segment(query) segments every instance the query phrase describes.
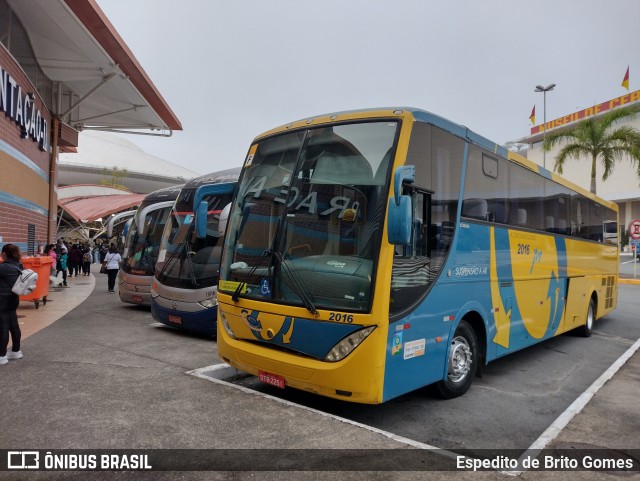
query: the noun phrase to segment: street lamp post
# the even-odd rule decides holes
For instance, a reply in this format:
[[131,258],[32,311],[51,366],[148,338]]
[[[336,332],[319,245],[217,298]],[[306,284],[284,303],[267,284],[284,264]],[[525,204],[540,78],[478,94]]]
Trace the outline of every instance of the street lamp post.
[[[546,139],[546,132],[547,128],[546,123],[546,92],[553,90],[556,85],[557,84],[553,83],[545,87],[538,84],[533,92],[543,92],[543,146]],[[546,168],[546,151],[543,147],[543,167]]]

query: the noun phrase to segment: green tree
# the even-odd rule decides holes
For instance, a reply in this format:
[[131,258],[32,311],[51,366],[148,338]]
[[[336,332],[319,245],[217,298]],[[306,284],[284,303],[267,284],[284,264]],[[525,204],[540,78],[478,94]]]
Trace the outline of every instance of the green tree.
[[596,171],[597,163],[599,159],[604,170],[601,180],[606,180],[612,172],[616,161],[623,159],[629,159],[640,177],[640,131],[630,126],[615,126],[618,121],[630,119],[637,115],[638,111],[636,107],[622,107],[614,110],[599,118],[589,118],[578,123],[573,128],[549,133],[543,143],[543,149],[547,151],[558,145],[563,145],[555,160],[554,170],[562,174],[565,161],[571,159],[591,158],[591,192],[596,194]]
[[120,169],[115,166],[111,169],[103,168],[101,173],[109,178],[100,180],[100,185],[103,185],[116,188],[125,189],[127,188],[120,183],[124,178],[128,177],[128,171],[126,168]]

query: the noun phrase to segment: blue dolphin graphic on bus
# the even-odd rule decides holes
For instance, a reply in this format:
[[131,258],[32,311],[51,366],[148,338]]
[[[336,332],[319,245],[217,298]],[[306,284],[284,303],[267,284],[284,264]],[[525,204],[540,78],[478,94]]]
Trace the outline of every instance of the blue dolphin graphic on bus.
[[273,344],[321,359],[343,338],[362,328],[360,325],[318,321],[309,319],[275,315],[253,310],[241,309],[241,317],[243,322],[250,330],[255,339],[262,342]]

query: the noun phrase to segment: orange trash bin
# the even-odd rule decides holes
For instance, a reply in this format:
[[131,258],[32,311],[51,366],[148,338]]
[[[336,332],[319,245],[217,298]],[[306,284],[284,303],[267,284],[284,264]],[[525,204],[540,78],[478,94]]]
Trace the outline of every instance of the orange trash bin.
[[53,260],[51,256],[42,256],[40,257],[22,257],[20,261],[24,267],[32,270],[38,274],[35,291],[25,296],[20,296],[20,301],[34,301],[36,309],[39,308],[40,301],[42,301],[43,305],[46,305],[49,288],[50,278],[50,272]]

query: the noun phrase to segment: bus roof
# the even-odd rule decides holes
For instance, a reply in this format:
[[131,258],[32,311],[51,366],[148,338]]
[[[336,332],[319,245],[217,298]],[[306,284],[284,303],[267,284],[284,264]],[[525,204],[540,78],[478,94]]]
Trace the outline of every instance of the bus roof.
[[176,185],[160,189],[147,194],[144,200],[145,203],[155,202],[159,202],[171,200],[175,200],[178,196],[184,184]]
[[184,184],[183,189],[189,189],[197,188],[203,185],[237,182],[241,171],[241,166],[204,175],[193,179]]
[[537,173],[612,209],[618,211],[617,205],[599,197],[559,175],[554,173],[516,153],[474,132],[465,126],[453,122],[445,118],[424,110],[412,107],[397,107],[371,108],[337,112],[325,114],[300,120],[274,128],[257,136],[254,142],[268,136],[287,131],[314,126],[359,119],[368,119],[397,117],[431,124],[482,148],[490,151],[502,157],[515,162]]

